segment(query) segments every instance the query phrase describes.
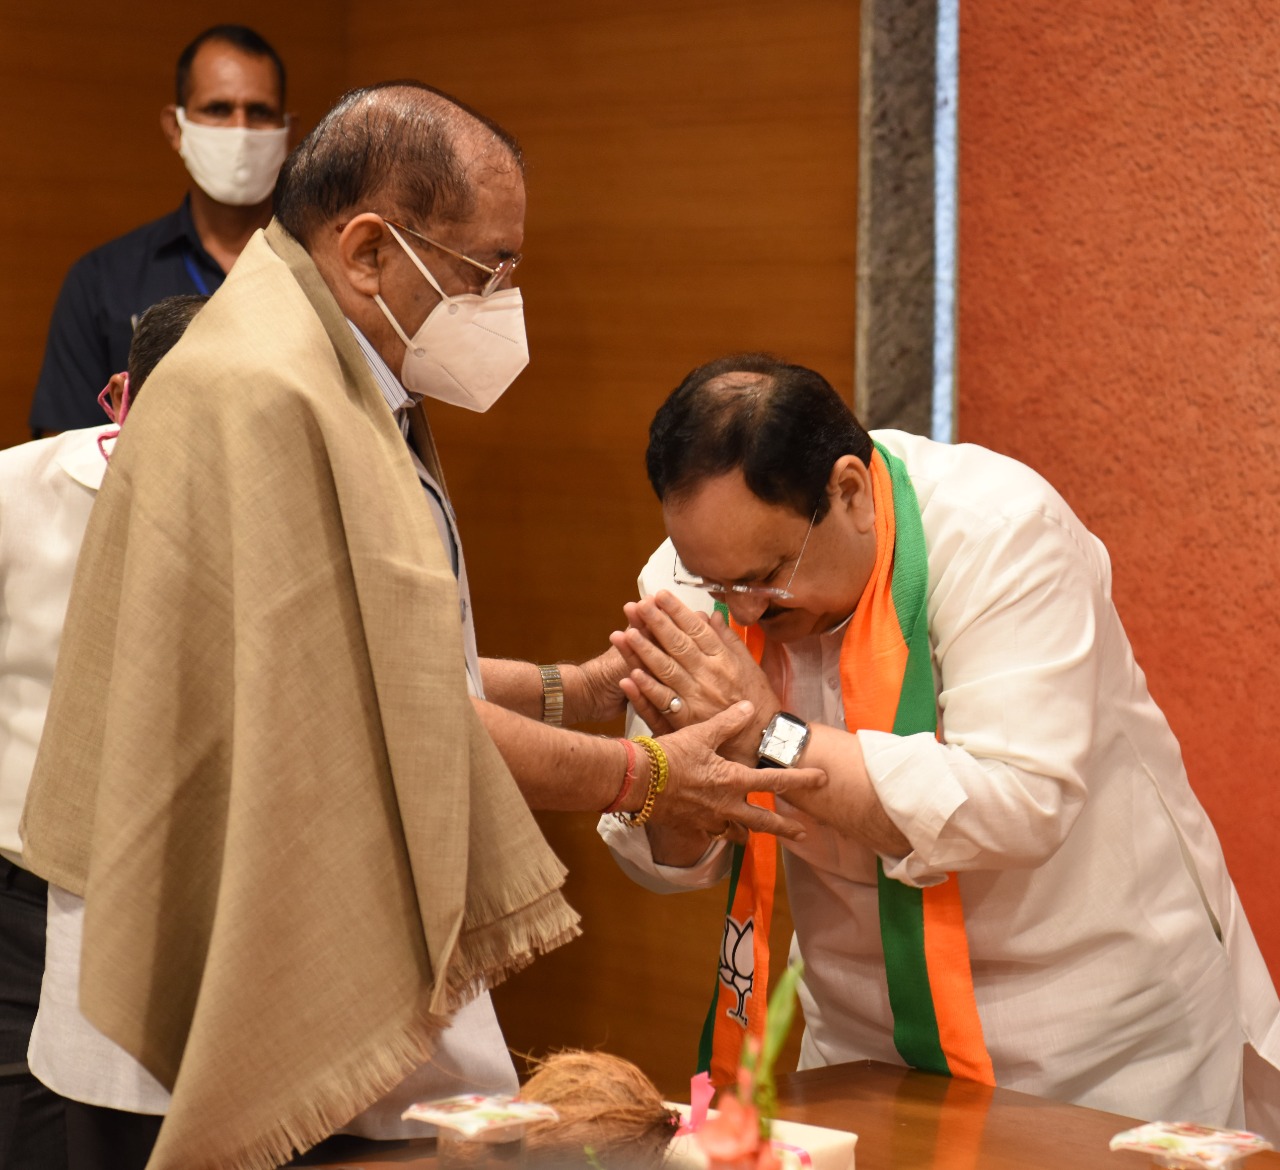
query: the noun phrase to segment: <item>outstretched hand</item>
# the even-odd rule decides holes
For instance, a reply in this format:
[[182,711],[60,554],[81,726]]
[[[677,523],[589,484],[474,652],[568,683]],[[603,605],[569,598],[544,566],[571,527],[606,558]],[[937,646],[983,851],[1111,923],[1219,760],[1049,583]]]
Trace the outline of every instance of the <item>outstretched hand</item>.
[[[566,721],[574,724],[607,721],[621,715],[628,701],[619,685],[620,679],[626,675],[633,665],[612,645],[601,654],[580,664],[577,668],[582,686],[574,688],[572,718]],[[567,705],[570,693],[566,691]]]
[[651,823],[680,830],[683,834],[702,833],[709,839],[728,835],[740,836],[739,830],[770,833],[796,841],[805,835],[802,823],[747,802],[750,795],[757,792],[780,794],[817,789],[826,784],[827,776],[820,768],[756,769],[726,759],[719,751],[721,745],[743,731],[753,721],[754,709],[750,702],[739,702],[702,721],[662,736],[659,741],[668,756],[670,775],[665,793],[656,801]]

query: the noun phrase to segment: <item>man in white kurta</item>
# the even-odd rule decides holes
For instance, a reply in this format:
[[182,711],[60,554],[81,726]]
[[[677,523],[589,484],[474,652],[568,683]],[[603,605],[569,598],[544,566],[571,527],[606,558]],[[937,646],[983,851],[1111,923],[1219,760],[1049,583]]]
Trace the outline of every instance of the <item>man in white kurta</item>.
[[[979,1016],[998,1085],[1138,1117],[1243,1125],[1242,1048],[1249,1043],[1273,1065],[1280,1061],[1280,1005],[1225,865],[1213,828],[1190,788],[1174,734],[1150,695],[1112,602],[1108,554],[1043,478],[1014,461],[974,446],[949,446],[886,430],[872,437],[905,463],[920,505],[929,569],[927,611],[940,736],[854,730],[874,793],[908,847],[881,858],[888,876],[922,888],[958,873]],[[783,843],[787,884],[796,930],[792,951],[806,963],[801,995],[806,1021],[801,1068],[865,1058],[902,1063],[895,1048],[877,904],[877,850],[795,809],[786,810],[810,824],[805,841]],[[844,622],[806,637],[766,641],[762,668],[782,708],[808,722],[844,729],[839,661]],[[692,866],[655,865],[646,835],[606,816],[600,830],[625,870],[652,890],[706,887],[727,873],[730,849],[718,840]],[[669,540],[654,553],[639,579],[643,597],[668,589],[694,610],[710,611],[713,596],[675,583],[684,574]]]
[[[70,583],[84,529],[105,465],[96,441],[107,427],[70,432],[0,451],[0,872],[0,928],[5,936],[0,951],[0,1052],[6,1064],[24,1063],[41,984],[44,959],[46,884],[24,867],[18,826],[46,712]],[[15,1170],[31,1167],[54,1170],[67,1164],[63,1102],[28,1075],[10,1079],[0,1090],[0,1164]]]

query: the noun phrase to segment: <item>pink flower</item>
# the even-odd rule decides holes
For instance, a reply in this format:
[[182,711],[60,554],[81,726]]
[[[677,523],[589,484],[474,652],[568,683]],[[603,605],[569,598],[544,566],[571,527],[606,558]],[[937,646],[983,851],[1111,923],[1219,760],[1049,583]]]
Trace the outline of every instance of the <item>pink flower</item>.
[[712,1170],[778,1170],[780,1163],[769,1142],[761,1138],[759,1116],[755,1105],[742,1103],[737,1097],[726,1092],[720,1099],[718,1116],[705,1120],[695,1133],[696,1140],[707,1157]]

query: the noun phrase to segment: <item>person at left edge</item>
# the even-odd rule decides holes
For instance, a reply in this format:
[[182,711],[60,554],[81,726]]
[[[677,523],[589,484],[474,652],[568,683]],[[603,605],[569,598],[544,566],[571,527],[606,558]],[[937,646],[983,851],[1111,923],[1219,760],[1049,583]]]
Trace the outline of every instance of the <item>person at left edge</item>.
[[161,110],[161,128],[172,149],[182,157],[192,181],[181,207],[85,254],[68,271],[54,309],[29,420],[34,437],[99,424],[98,392],[115,371],[125,369],[134,325],[145,308],[171,295],[214,293],[252,234],[271,220],[273,186],[288,149],[284,64],[272,46],[252,28],[227,24],[206,29],[181,51],[176,68],[175,103]]
[[138,392],[208,298],[186,294],[164,300],[146,310],[135,333],[127,372],[114,375],[103,392],[103,408],[114,424],[80,429],[0,451],[0,724],[0,1056],[7,1073],[0,1085],[0,1166],[5,1170],[66,1170],[84,1127],[67,1116],[71,1104],[42,1084],[24,1064],[45,973],[47,883],[26,868],[17,827],[42,730],[70,589],[80,546],[117,432]]

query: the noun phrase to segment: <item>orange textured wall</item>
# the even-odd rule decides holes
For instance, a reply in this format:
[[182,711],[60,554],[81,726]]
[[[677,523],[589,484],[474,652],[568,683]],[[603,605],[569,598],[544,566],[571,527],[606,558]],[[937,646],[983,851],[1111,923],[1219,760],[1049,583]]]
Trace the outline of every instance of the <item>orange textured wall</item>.
[[1160,4],[1110,0],[967,0],[961,7],[959,384],[961,437],[1011,454],[1045,473],[1108,546],[1114,565],[1114,597],[1154,694],[1180,738],[1192,783],[1215,821],[1249,916],[1274,973],[1280,976],[1280,896],[1275,883],[1274,842],[1280,819],[1275,700],[1280,643],[1280,221],[1280,65],[1271,7],[1248,0],[1183,0]]

